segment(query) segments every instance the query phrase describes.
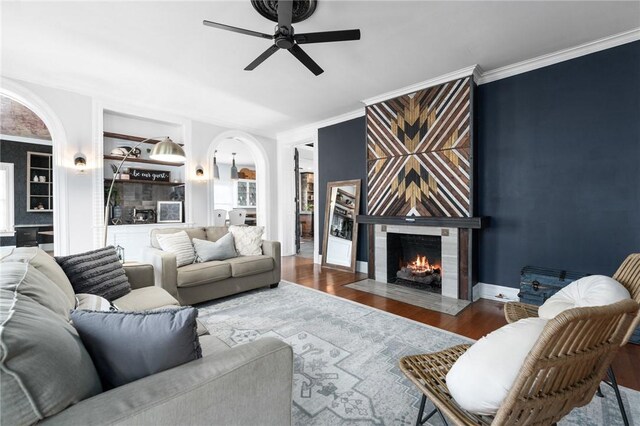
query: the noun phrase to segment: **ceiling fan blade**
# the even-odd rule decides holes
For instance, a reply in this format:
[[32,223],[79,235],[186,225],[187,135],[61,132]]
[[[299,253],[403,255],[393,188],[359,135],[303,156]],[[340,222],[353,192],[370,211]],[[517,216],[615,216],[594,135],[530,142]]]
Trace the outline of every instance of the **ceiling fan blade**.
[[323,69],[312,59],[296,44],[295,44],[290,48],[288,50],[313,73],[317,76],[323,73]]
[[287,27],[291,27],[292,22],[293,0],[278,0],[277,10],[278,20],[278,27],[286,26]]
[[334,42],[356,40],[360,39],[360,29],[354,29],[352,30],[329,31],[323,32],[308,33],[296,34],[293,39],[299,44]]
[[245,70],[249,70],[249,71],[254,69],[272,55],[279,49],[275,44],[271,46],[259,56],[244,69]]
[[258,32],[240,28],[218,23],[206,20],[202,20],[204,25],[220,29],[234,32],[246,35],[257,37],[264,38],[272,40],[275,36],[262,33]]

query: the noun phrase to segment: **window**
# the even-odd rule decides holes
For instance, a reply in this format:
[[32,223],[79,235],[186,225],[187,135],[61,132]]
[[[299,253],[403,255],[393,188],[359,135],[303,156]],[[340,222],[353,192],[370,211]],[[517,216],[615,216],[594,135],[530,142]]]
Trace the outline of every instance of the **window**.
[[14,230],[14,201],[13,197],[14,191],[14,165],[11,163],[0,163],[0,235],[7,236],[13,236]]

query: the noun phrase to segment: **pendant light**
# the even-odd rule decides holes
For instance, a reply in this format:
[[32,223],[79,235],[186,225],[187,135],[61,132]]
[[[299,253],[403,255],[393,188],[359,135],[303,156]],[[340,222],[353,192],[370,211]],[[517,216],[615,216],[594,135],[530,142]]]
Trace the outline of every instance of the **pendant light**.
[[219,168],[217,164],[217,157],[216,159],[217,150],[214,151],[213,168],[213,177],[215,180],[219,180],[220,179]]
[[238,170],[236,166],[235,159],[235,157],[236,153],[232,153],[233,157],[231,171],[230,175],[232,180],[237,180],[239,179],[238,174]]

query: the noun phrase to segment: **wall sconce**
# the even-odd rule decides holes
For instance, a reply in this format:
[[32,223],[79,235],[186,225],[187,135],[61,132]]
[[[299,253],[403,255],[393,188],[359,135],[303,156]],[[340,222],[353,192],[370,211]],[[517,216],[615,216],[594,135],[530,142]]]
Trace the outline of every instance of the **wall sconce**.
[[217,164],[217,160],[216,156],[217,150],[214,151],[213,168],[213,177],[215,180],[219,180],[220,178],[219,172],[219,168]]
[[86,168],[86,158],[83,154],[79,153],[77,153],[74,157],[74,165],[78,171],[80,173],[84,173],[84,172]]
[[202,166],[201,165],[197,165],[195,171],[196,179],[199,180],[203,180],[204,178],[204,170]]
[[232,153],[233,156],[232,165],[230,172],[230,176],[232,180],[237,180],[239,179],[238,174],[238,170],[236,166],[235,159],[235,157],[236,153]]

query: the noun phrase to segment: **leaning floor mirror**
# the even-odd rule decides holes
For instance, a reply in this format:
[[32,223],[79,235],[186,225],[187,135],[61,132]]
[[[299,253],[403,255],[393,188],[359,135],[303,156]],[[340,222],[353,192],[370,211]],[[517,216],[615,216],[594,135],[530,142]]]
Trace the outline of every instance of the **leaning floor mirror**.
[[322,266],[355,272],[356,266],[356,255],[358,228],[356,217],[359,213],[359,208],[361,184],[360,180],[328,182],[327,187],[327,195],[325,209],[324,232],[322,255]]

